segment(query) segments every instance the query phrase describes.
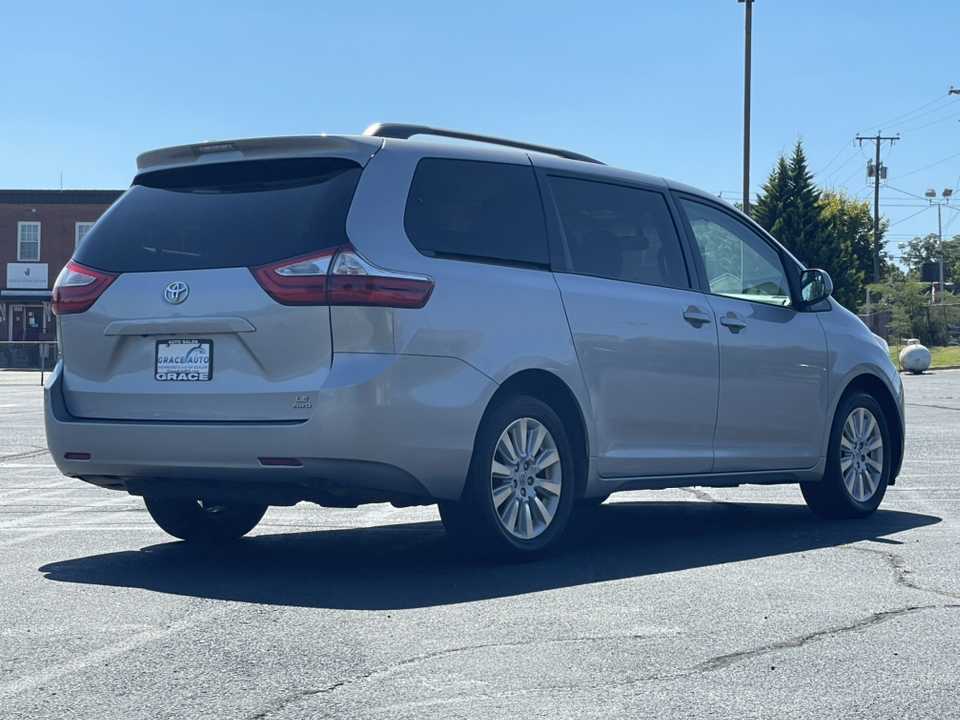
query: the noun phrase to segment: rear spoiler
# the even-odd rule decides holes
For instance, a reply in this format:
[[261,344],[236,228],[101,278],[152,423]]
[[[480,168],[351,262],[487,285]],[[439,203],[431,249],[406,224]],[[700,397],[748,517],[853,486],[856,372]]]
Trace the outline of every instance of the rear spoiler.
[[363,166],[382,145],[383,140],[379,138],[318,135],[239,139],[226,141],[214,141],[177,146],[148,151],[138,156],[137,161],[138,172],[210,162],[228,162],[247,159],[284,157],[306,155],[330,155],[352,159]]

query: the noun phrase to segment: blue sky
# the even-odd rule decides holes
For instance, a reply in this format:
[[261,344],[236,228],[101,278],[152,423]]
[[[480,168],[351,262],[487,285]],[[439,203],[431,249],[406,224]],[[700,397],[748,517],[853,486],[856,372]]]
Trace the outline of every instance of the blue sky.
[[[732,0],[641,0],[444,2],[183,0],[90,0],[75,2],[0,0],[0,68],[0,188],[58,188],[96,188],[123,188],[129,184],[139,152],[166,145],[246,136],[360,132],[372,122],[410,122],[503,136],[576,150],[614,165],[673,178],[739,201],[742,190],[744,5]],[[881,212],[893,222],[888,245],[937,230],[936,211],[922,198],[926,189],[960,188],[960,95],[947,96],[950,86],[960,87],[960,4],[953,0],[908,3],[889,0],[755,0],[754,14],[751,190],[756,194],[781,152],[789,153],[800,136],[818,183],[873,201],[864,170],[874,145],[854,143],[856,134],[902,135],[900,141],[881,150],[890,175],[881,191]],[[945,234],[960,234],[960,197],[943,215]]]

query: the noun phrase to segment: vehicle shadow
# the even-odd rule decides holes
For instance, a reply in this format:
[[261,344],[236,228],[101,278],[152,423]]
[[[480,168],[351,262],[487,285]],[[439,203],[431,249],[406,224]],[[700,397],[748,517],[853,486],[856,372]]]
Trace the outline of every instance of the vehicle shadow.
[[832,522],[819,519],[802,505],[689,502],[617,502],[577,513],[569,524],[558,552],[536,563],[508,565],[481,564],[464,559],[447,539],[439,522],[256,536],[220,546],[204,547],[176,541],[140,549],[61,561],[40,567],[48,580],[143,589],[161,593],[271,605],[343,609],[378,610],[428,607],[496,598],[814,550],[867,540],[883,543],[885,548],[900,543],[885,536],[941,522],[937,517],[882,509],[866,520]]

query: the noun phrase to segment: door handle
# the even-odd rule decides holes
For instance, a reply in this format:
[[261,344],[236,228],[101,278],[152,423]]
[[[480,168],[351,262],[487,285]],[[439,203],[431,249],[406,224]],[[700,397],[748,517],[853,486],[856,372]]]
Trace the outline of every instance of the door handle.
[[735,334],[746,327],[747,323],[732,314],[721,317],[719,322]]
[[703,312],[694,306],[689,306],[684,310],[683,315],[684,319],[693,326],[698,328],[707,323],[711,323],[711,316],[708,314]]

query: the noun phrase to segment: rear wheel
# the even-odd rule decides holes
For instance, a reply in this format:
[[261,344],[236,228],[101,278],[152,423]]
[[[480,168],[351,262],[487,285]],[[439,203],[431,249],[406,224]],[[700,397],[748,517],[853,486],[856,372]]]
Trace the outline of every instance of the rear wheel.
[[265,514],[267,506],[241,503],[215,503],[200,501],[145,497],[144,500],[148,511],[159,527],[172,536],[189,541],[210,542],[225,541],[240,538],[254,528]]
[[827,518],[862,518],[874,513],[882,500],[890,478],[892,454],[888,425],[882,409],[873,397],[866,393],[859,392],[842,399],[833,423],[828,450],[826,474],[820,482],[801,483],[801,489],[808,506],[817,514]]
[[571,513],[574,486],[573,457],[562,423],[552,408],[536,398],[521,396],[506,401],[485,418],[478,433],[468,478],[460,501],[440,503],[440,514],[448,534],[467,552],[480,557],[503,560],[530,560],[542,556],[559,538]]

